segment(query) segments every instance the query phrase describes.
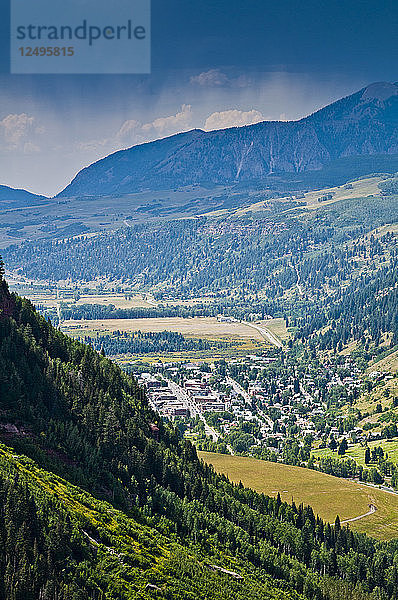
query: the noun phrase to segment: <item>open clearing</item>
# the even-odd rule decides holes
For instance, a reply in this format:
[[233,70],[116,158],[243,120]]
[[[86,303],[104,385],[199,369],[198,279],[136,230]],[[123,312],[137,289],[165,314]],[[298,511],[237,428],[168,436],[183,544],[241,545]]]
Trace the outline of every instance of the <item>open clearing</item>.
[[24,293],[23,296],[29,299],[34,305],[41,305],[50,308],[56,307],[61,301],[64,305],[75,307],[89,304],[105,306],[113,305],[118,309],[140,308],[144,307],[148,308],[154,305],[147,301],[144,297],[139,295],[126,298],[123,294],[107,295],[81,295],[78,300],[75,300],[69,296],[63,297],[61,294],[58,300],[56,294],[33,293]]
[[[362,414],[369,413],[359,423],[359,427],[363,427],[365,423],[369,423],[378,424],[373,431],[379,431],[388,423],[388,415],[387,411],[390,411],[390,416],[394,413],[394,409],[392,409],[392,399],[398,396],[398,382],[397,378],[384,380],[370,392],[363,392],[355,402],[354,407],[362,412]],[[378,413],[376,408],[379,403],[382,407],[382,413]]]
[[[398,438],[391,438],[393,439],[374,440],[368,442],[368,445],[371,450],[376,447],[381,447],[391,461],[398,464]],[[365,467],[365,447],[358,444],[350,445],[343,458],[352,458],[359,464]],[[313,450],[312,454],[317,458],[324,457],[340,458],[335,450],[334,452],[329,448],[323,448],[321,449]],[[369,467],[378,466],[375,464],[369,463]]]
[[[161,302],[156,301],[150,292],[130,289],[118,284],[118,291],[112,290],[112,285],[104,280],[102,283],[104,288],[101,292],[97,288],[98,282],[85,282],[78,286],[67,282],[58,283],[58,292],[53,283],[50,287],[49,282],[27,279],[20,275],[7,271],[7,279],[10,289],[18,294],[31,300],[33,304],[53,308],[61,302],[68,306],[74,307],[89,304],[108,306],[113,305],[118,309],[165,307],[194,307],[200,305],[207,305],[214,302],[214,296],[204,296],[187,299],[172,298]],[[75,293],[79,293],[77,301],[75,297]]]
[[120,295],[113,295],[109,296],[99,295],[82,295],[76,303],[77,306],[88,304],[108,305],[112,304],[117,308],[124,309],[142,307],[151,307],[152,303],[147,301],[145,297],[139,295],[127,298],[122,294]]
[[[302,208],[314,209],[343,200],[347,200],[357,198],[365,198],[371,196],[376,196],[380,195],[380,189],[377,185],[386,178],[376,176],[362,179],[355,181],[348,185],[344,185],[336,187],[326,188],[305,193],[303,196],[298,198],[299,202],[304,202],[307,204]],[[236,210],[234,214],[237,216],[241,216],[247,213],[262,211],[267,207],[272,200],[268,199],[265,201],[258,202],[241,209]],[[285,197],[275,198],[279,202],[291,202],[292,196],[290,195]],[[319,202],[317,199],[332,195],[326,200]]]
[[394,351],[394,352],[372,364],[368,369],[369,372],[376,371],[388,372],[395,373],[398,371],[398,350]]
[[173,331],[186,335],[204,337],[209,336],[221,338],[242,339],[248,338],[263,341],[263,336],[259,332],[246,325],[239,323],[218,322],[216,318],[209,317],[199,318],[201,317],[190,318],[175,317],[171,318],[126,319],[86,320],[76,320],[64,321],[63,325],[63,329],[66,333],[70,329],[76,329],[96,331],[113,331],[117,330],[130,332],[134,331],[151,332]]
[[[367,197],[374,195],[380,195],[380,189],[377,185],[384,179],[380,177],[372,177],[354,181],[350,184],[352,187],[346,185],[313,192],[306,193],[303,199],[309,208],[317,208],[321,205],[331,204],[338,201],[356,198]],[[332,199],[321,202],[318,202],[318,198],[332,193]]]
[[250,458],[203,452],[198,452],[200,458],[213,465],[217,472],[227,475],[231,481],[238,483],[240,480],[246,486],[274,497],[279,492],[283,500],[290,503],[293,497],[296,504],[303,503],[312,506],[315,513],[329,522],[334,522],[337,513],[341,520],[351,519],[368,513],[371,505],[376,506],[376,511],[359,520],[350,523],[350,527],[354,530],[366,533],[380,539],[387,540],[398,536],[398,496],[378,489],[307,469]]
[[[206,362],[211,363],[217,360],[240,357],[238,356],[245,356],[250,353],[260,352],[263,349],[262,342],[246,338],[245,340],[237,339],[231,340],[227,347],[219,348],[213,345],[210,349],[198,351],[175,351],[169,352],[145,354],[125,354],[112,357],[112,359],[122,367],[134,363],[152,364],[163,363],[177,363],[186,362],[195,363],[197,362],[202,363]],[[208,338],[207,341],[215,341]]]

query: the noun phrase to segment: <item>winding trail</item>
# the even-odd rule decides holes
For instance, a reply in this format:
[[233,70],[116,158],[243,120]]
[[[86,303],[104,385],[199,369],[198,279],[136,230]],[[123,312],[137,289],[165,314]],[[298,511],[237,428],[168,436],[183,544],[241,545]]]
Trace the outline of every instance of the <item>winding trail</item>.
[[152,298],[148,295],[145,296],[145,301],[152,306],[157,307],[158,307],[158,305],[156,301],[155,301],[153,297]]
[[304,292],[301,283],[300,284],[301,279],[300,274],[297,268],[297,266],[291,263],[291,267],[295,270],[297,277],[296,285],[297,289],[298,290],[300,295],[303,296],[304,294]]
[[360,520],[361,519],[373,514],[376,512],[377,508],[374,504],[369,504],[369,506],[370,510],[366,513],[353,518],[348,519],[341,521],[341,524],[344,524]]

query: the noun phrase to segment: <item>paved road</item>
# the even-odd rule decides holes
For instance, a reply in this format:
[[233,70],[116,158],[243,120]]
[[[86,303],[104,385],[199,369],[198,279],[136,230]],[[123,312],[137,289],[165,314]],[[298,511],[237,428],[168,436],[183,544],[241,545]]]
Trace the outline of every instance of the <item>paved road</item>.
[[279,338],[263,326],[259,326],[249,322],[242,321],[241,323],[250,327],[256,330],[268,341],[272,344],[279,348],[283,348],[283,345]]
[[159,306],[158,305],[156,301],[152,298],[150,296],[146,295],[145,300],[147,303],[155,307]]
[[393,495],[398,495],[398,492],[392,488],[384,485],[376,484],[368,482],[360,481],[356,479],[351,478],[347,478],[348,481],[351,481],[360,485],[374,488]]
[[176,396],[189,410],[192,417],[198,416],[204,424],[205,433],[215,442],[217,442],[220,436],[220,435],[215,429],[208,425],[205,418],[203,414],[193,402],[192,402],[190,397],[184,389],[179,385],[171,380],[167,379],[166,380],[169,386],[169,387]]
[[[252,399],[246,390],[236,381],[229,376],[227,376],[226,379],[227,383],[234,389],[236,393],[241,395],[245,400],[247,402],[251,404],[252,403]],[[273,427],[273,422],[269,416],[267,415],[257,407],[258,411],[271,428]]]
[[252,400],[252,399],[246,390],[236,381],[229,376],[227,376],[226,379],[227,383],[233,388],[236,393],[241,395],[245,400],[247,402],[251,404]]

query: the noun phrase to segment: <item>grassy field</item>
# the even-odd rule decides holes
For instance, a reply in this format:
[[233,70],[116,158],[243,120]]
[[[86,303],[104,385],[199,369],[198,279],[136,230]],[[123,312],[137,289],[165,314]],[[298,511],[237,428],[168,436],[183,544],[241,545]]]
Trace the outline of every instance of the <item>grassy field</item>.
[[286,321],[282,318],[269,319],[271,320],[260,321],[256,324],[267,329],[281,340],[287,340],[290,336],[290,335],[286,327]]
[[[306,202],[306,209],[314,209],[343,200],[347,200],[357,198],[363,198],[380,195],[380,191],[378,184],[384,179],[380,177],[368,177],[352,182],[351,187],[345,185],[336,187],[326,188],[314,191],[308,192],[302,197],[298,198],[300,202]],[[249,212],[263,211],[265,206],[269,205],[270,200],[255,203],[244,208],[236,210],[234,214],[237,216],[242,216]],[[292,195],[276,199],[280,202],[291,202]],[[333,196],[328,200],[319,202],[318,198],[330,194]]]
[[197,363],[212,363],[218,360],[238,357],[247,355],[249,353],[255,353],[261,350],[261,342],[257,342],[249,339],[245,341],[233,340],[228,347],[222,349],[214,347],[208,350],[196,351],[180,351],[160,353],[133,355],[116,355],[111,359],[122,367],[137,362],[145,364],[168,363],[181,363],[186,362]]
[[[118,285],[118,292],[112,291],[112,285],[104,281],[102,290],[98,291],[98,282],[88,282],[76,289],[76,286],[65,282],[59,286],[58,294],[53,285],[49,287],[48,283],[32,280],[28,280],[22,276],[17,276],[7,273],[7,279],[11,290],[30,300],[36,305],[42,305],[48,308],[54,308],[60,302],[69,306],[79,306],[87,304],[92,304],[105,306],[113,304],[117,309],[146,308],[160,306],[192,307],[201,304],[209,305],[214,301],[214,297],[206,296],[188,299],[172,299],[161,302],[155,301],[151,293],[146,291],[126,289],[125,291]],[[80,292],[78,301],[73,297],[76,291]]]
[[[84,336],[93,337],[105,335],[116,331],[131,332],[135,331],[152,332],[174,331],[183,334],[185,338],[204,339],[213,346],[205,350],[181,351],[133,355],[129,354],[113,357],[121,366],[137,362],[151,364],[161,362],[207,362],[259,352],[264,349],[266,343],[261,333],[246,325],[238,323],[220,323],[214,318],[177,318],[123,319],[89,320],[85,321],[65,321],[62,326],[62,330],[73,338]],[[228,346],[222,348],[217,347],[216,341],[221,341]]]
[[122,294],[117,294],[113,295],[82,295],[76,303],[77,306],[88,304],[108,305],[111,304],[118,308],[123,309],[153,306],[152,302],[148,302],[144,296],[138,295],[127,298]]
[[[359,422],[359,426],[362,427],[367,423],[377,424],[373,430],[374,431],[379,432],[388,422],[384,420],[388,412],[392,415],[396,413],[397,409],[396,408],[392,409],[392,399],[398,396],[398,380],[395,378],[383,381],[370,392],[363,392],[356,401],[353,408],[360,410],[362,414],[369,413]],[[376,408],[379,403],[382,407],[383,413],[377,413]]]
[[[373,195],[379,195],[380,191],[378,184],[382,181],[382,177],[372,177],[362,179],[352,182],[352,189],[345,186],[334,187],[319,191],[306,193],[304,200],[309,208],[317,208],[321,205],[331,204],[338,201],[372,196]],[[332,194],[332,199],[321,202],[318,202],[318,198],[328,194]]]
[[368,370],[369,372],[376,371],[395,373],[398,371],[398,349],[384,358],[381,359],[371,365]]
[[70,297],[61,295],[58,299],[55,293],[45,293],[27,292],[22,295],[30,300],[34,305],[42,305],[48,308],[54,308],[61,302],[66,305],[75,307],[83,305],[92,304],[105,306],[108,305],[113,305],[118,309],[123,309],[147,307],[153,306],[153,303],[147,301],[145,297],[141,295],[132,296],[127,299],[124,294],[102,294],[92,295],[94,294],[81,295],[77,301]]
[[368,233],[364,236],[365,238],[370,239],[370,237],[380,238],[388,233],[392,233],[397,234],[398,232],[398,224],[394,223],[395,224],[388,224],[377,228]]
[[312,506],[316,514],[328,521],[333,522],[338,514],[342,520],[353,518],[368,512],[370,503],[377,507],[376,512],[362,519],[350,523],[350,527],[354,530],[366,533],[380,539],[387,540],[398,536],[398,496],[381,490],[307,469],[263,461],[256,459],[204,452],[198,452],[201,458],[215,467],[216,471],[227,475],[231,481],[237,482],[241,481],[246,486],[275,497],[279,491],[283,501],[291,502],[292,497],[296,504],[301,502]]
[[117,330],[130,332],[134,331],[153,332],[172,331],[187,335],[203,337],[210,336],[219,338],[242,339],[248,338],[262,341],[263,338],[260,333],[249,327],[243,324],[235,323],[218,322],[216,318],[209,317],[199,318],[190,318],[175,317],[171,318],[126,319],[116,319],[80,321],[64,321],[63,326],[63,331],[68,332],[72,329],[81,330],[84,335],[87,335],[87,331],[113,331]]
[[[381,446],[384,452],[388,454],[389,459],[394,463],[398,463],[398,438],[394,438],[389,440],[386,439],[373,441],[369,441],[368,445],[370,449]],[[354,459],[359,465],[365,466],[364,458],[365,452],[365,448],[359,444],[354,444],[349,446],[348,450],[346,452],[345,457]],[[340,458],[337,453],[328,448],[324,448],[322,449],[314,450],[312,453],[314,457],[319,458],[327,456],[332,456],[335,458]]]

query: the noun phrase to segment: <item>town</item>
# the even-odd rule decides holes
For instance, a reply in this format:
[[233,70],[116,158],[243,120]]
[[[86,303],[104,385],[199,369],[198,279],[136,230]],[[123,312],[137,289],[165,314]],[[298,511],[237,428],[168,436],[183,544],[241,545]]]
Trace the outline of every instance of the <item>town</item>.
[[[349,443],[366,442],[379,436],[377,432],[358,426],[361,415],[351,407],[364,386],[363,374],[350,358],[341,358],[336,361],[309,361],[305,369],[299,368],[278,349],[265,350],[261,355],[254,355],[209,363],[171,363],[153,366],[149,369],[136,374],[139,383],[145,387],[150,406],[166,420],[173,421],[183,429],[185,435],[193,440],[200,449],[224,451],[234,454],[245,454],[275,460],[293,460],[286,455],[286,446],[290,447],[292,440],[296,440],[298,451],[307,446],[321,448],[345,441]],[[376,384],[382,375],[377,373],[370,378]]]

